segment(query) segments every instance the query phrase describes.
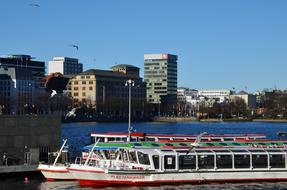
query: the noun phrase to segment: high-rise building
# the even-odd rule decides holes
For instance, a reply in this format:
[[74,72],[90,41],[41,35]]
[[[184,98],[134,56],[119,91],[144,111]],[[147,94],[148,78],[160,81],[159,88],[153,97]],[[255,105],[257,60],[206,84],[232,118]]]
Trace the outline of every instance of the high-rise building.
[[81,63],[79,63],[78,59],[74,58],[64,57],[54,57],[53,60],[48,62],[48,74],[56,73],[59,72],[64,75],[77,74],[83,72],[83,64]]
[[32,77],[31,71],[30,69],[22,68],[1,67],[0,65],[0,105],[2,109],[4,108],[6,113],[9,114],[23,114],[25,105],[29,105],[32,104],[34,87],[34,81]]
[[29,55],[8,55],[10,56],[0,57],[0,66],[3,66],[13,68],[17,68],[22,69],[20,68],[31,70],[32,78],[35,82],[35,88],[44,88],[44,84],[45,66],[45,62],[40,61],[36,61],[32,60],[34,58]]
[[177,99],[177,55],[165,54],[144,54],[144,80],[147,84],[147,100],[149,103],[158,104],[164,103],[169,104],[174,104]]

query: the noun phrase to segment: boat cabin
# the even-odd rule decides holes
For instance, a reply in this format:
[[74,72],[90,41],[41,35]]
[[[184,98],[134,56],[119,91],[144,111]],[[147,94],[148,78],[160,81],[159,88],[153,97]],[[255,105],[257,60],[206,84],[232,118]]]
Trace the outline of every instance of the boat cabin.
[[222,148],[206,149],[195,148],[191,150],[157,149],[152,148],[121,148],[110,150],[98,149],[93,152],[98,156],[94,164],[98,166],[103,166],[106,168],[115,170],[149,170],[161,172],[167,171],[182,172],[196,170],[194,171],[215,170],[232,170],[236,171],[245,170],[278,170],[286,168],[287,149],[271,148],[267,149],[259,148],[234,148],[226,149]]

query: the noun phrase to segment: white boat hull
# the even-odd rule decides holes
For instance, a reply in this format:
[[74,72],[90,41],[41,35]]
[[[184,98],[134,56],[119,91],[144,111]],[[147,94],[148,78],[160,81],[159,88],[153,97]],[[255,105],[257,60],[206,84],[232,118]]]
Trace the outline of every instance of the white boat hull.
[[74,180],[74,179],[71,173],[68,171],[67,166],[63,165],[58,165],[54,166],[52,165],[40,164],[37,169],[37,170],[41,171],[41,172],[47,180]]
[[287,181],[287,170],[265,170],[261,169],[239,170],[217,170],[195,171],[188,171],[176,172],[172,171],[158,172],[150,172],[141,170],[137,171],[127,171],[123,170],[119,171],[105,170],[89,166],[75,166],[70,166],[69,170],[76,180],[77,180],[83,185],[107,186],[122,185],[159,185],[163,184],[186,183],[199,183],[222,182],[236,182],[259,181]]

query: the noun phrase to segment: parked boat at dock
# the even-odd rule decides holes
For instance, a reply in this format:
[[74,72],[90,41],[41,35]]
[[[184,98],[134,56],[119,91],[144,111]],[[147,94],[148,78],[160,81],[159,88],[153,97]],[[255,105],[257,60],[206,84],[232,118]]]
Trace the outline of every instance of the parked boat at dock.
[[287,181],[287,170],[286,163],[287,147],[267,147],[265,148],[240,146],[234,147],[207,147],[203,148],[199,147],[185,148],[176,149],[172,148],[114,148],[114,149],[97,146],[94,152],[97,158],[95,161],[90,160],[86,165],[72,164],[68,169],[73,176],[77,180],[83,185],[104,186],[127,185],[158,185],[165,184],[188,183],[228,182],[265,181]]
[[[189,141],[195,140],[198,136],[198,134],[155,134],[149,133],[135,132],[127,133],[129,132],[116,132],[98,133],[94,132],[90,134],[92,138],[95,143],[99,138],[100,142],[127,142],[128,140],[129,135],[130,133],[130,141],[154,141],[156,142],[166,140],[176,140],[180,141],[185,140],[191,140]],[[225,141],[246,140],[254,140],[265,139],[267,135],[261,134],[211,134],[205,133],[201,138],[202,141]]]
[[58,163],[58,161],[59,159],[64,150],[67,140],[68,139],[66,139],[60,149],[56,154],[56,157],[53,163],[54,164],[39,164],[37,170],[41,171],[41,172],[47,180],[51,181],[56,180],[74,180],[73,176],[71,174],[67,169],[69,166],[69,164],[67,163],[62,163],[64,162]]

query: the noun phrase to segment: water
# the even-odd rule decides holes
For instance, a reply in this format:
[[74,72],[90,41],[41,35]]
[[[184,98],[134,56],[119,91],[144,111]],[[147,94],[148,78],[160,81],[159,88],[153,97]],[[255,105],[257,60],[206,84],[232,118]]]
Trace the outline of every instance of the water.
[[[265,134],[270,139],[277,139],[277,132],[287,132],[287,123],[249,122],[230,122],[210,123],[188,122],[186,123],[133,123],[132,125],[136,131],[150,133],[177,134],[198,134],[202,132],[206,132],[214,134],[225,134],[256,133]],[[79,153],[82,147],[90,143],[91,140],[90,135],[91,132],[120,132],[127,131],[127,123],[71,123],[62,125],[62,138],[68,138],[69,149],[74,152]],[[158,187],[123,187],[111,188],[113,187],[104,188],[104,190],[147,190],[154,190],[158,189],[163,190],[184,190],[188,189],[195,190],[204,190],[209,189],[220,190],[225,189],[238,190],[258,190],[262,189],[273,190],[278,189],[283,190],[287,189],[287,182],[281,182],[279,183],[237,183],[193,185],[162,186]],[[11,178],[7,179],[0,179],[0,190],[8,190],[12,189],[31,190],[37,189],[40,190],[59,190],[57,189],[74,190],[78,189],[87,190],[95,189],[90,187],[80,187],[77,182],[47,182],[41,177],[31,176],[28,182],[24,182],[24,177]]]

